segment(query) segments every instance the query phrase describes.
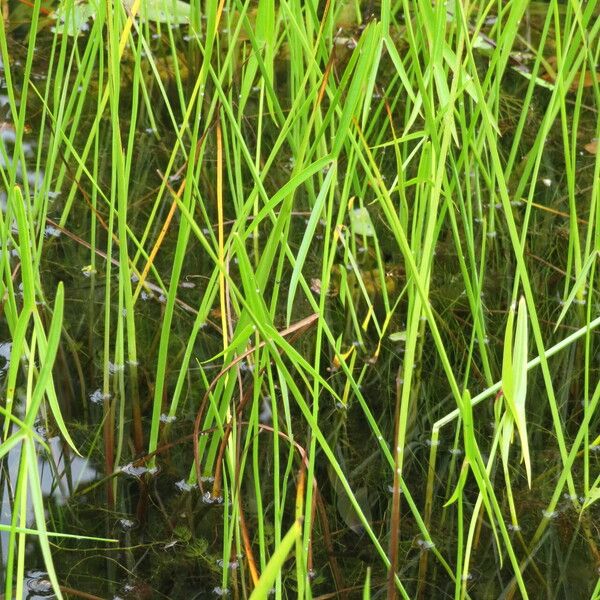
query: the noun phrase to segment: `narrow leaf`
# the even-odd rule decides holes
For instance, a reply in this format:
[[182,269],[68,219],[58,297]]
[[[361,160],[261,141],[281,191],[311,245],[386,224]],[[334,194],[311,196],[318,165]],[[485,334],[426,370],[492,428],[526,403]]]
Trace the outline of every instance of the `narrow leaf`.
[[284,537],[267,565],[250,597],[250,600],[261,600],[267,598],[276,578],[296,541],[300,537],[302,530],[300,521],[296,520]]

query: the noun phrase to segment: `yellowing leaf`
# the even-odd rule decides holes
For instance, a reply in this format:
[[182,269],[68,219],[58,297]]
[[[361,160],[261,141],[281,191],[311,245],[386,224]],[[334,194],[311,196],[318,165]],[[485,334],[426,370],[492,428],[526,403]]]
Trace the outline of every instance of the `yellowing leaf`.
[[350,221],[355,234],[362,236],[369,236],[371,237],[375,235],[375,231],[368,211],[365,207],[361,207],[350,212]]
[[595,137],[592,141],[587,144],[584,145],[584,149],[589,153],[595,155],[597,154],[598,139],[596,138]]

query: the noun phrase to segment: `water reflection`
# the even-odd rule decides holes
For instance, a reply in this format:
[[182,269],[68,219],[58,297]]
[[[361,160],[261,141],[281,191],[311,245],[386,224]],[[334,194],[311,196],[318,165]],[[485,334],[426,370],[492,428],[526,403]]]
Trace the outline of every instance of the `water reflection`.
[[10,363],[10,359],[12,348],[12,341],[5,341],[0,343],[0,379],[5,375],[8,370]]
[[[9,97],[4,94],[0,94],[0,170],[6,173],[10,172],[10,168],[15,159],[13,150],[16,139],[16,134],[9,106]],[[24,175],[22,164],[19,160],[15,171],[17,183],[27,183],[30,189],[34,189],[42,183],[43,179],[43,172],[37,172],[33,170],[28,170]],[[34,156],[34,144],[25,139],[21,141],[21,148],[24,157],[29,158]],[[5,212],[7,204],[7,191],[4,184],[0,188],[0,209]]]
[[[97,471],[92,467],[87,459],[74,455],[59,437],[55,436],[46,440],[50,453],[40,452],[38,456],[38,468],[40,476],[40,488],[45,499],[50,499],[55,505],[64,506],[78,488],[93,481],[97,478]],[[20,444],[9,451],[0,464],[2,470],[0,476],[0,488],[2,495],[2,502],[1,521],[3,525],[9,525],[11,521],[12,507],[18,476],[21,453],[21,448]],[[2,561],[5,564],[8,547],[9,533],[5,531],[0,531],[0,538]],[[28,497],[26,513],[26,526],[35,529],[36,525],[30,498]]]
[[52,588],[52,586],[45,571],[35,570],[31,570],[26,573],[25,580],[25,588],[28,592],[26,598],[28,600],[35,600],[45,598],[55,597]]

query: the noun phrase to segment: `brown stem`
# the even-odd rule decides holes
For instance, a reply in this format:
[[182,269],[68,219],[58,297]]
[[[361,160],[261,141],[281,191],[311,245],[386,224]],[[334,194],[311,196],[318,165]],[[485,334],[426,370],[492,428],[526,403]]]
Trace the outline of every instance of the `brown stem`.
[[[201,467],[199,455],[199,444],[200,428],[203,416],[207,406],[210,394],[216,386],[220,379],[231,369],[251,354],[255,352],[257,348],[262,348],[267,343],[263,341],[257,345],[252,347],[234,359],[217,374],[210,384],[206,391],[197,413],[194,424],[194,435],[193,442],[194,460],[197,479],[201,492],[203,492]],[[282,337],[299,333],[313,324],[318,319],[318,314],[314,313],[279,332]]]

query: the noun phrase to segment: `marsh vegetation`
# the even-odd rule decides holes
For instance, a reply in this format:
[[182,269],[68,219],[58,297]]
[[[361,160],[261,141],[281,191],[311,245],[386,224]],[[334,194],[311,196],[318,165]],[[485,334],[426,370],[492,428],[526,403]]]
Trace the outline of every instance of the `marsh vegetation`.
[[220,596],[263,598],[600,598],[598,531],[600,487],[599,290],[596,275],[600,246],[599,73],[600,5],[595,0],[470,2],[241,0],[206,1],[54,2],[3,0],[0,22],[0,219],[1,271],[0,374],[2,433],[0,452],[2,586],[5,598],[195,598]]

